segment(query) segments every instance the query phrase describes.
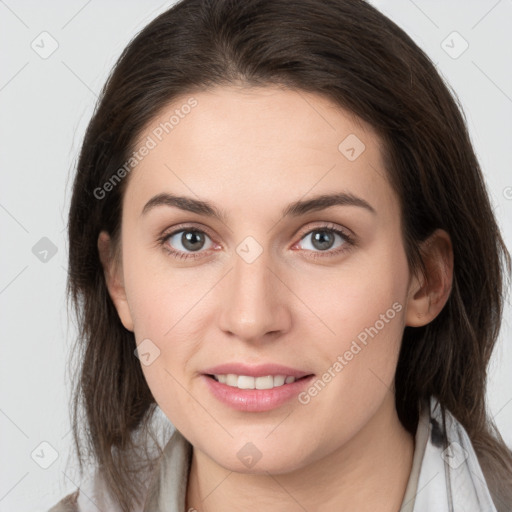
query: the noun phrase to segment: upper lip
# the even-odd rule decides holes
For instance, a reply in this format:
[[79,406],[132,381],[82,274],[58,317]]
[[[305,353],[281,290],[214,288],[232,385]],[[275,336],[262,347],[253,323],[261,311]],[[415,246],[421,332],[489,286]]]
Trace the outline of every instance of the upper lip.
[[304,371],[278,364],[271,363],[256,365],[251,365],[243,363],[236,363],[225,363],[207,369],[202,373],[212,375],[221,375],[232,374],[256,377],[281,375],[288,376],[292,376],[298,379],[313,374],[310,372]]

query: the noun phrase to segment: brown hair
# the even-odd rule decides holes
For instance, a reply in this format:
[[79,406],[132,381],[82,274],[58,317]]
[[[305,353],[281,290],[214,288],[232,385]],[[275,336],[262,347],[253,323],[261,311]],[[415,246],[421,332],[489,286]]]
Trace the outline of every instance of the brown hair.
[[128,176],[100,200],[94,192],[111,178],[128,159],[142,130],[173,98],[219,85],[242,83],[251,86],[279,85],[320,94],[372,125],[384,143],[384,159],[389,179],[400,199],[404,242],[411,270],[423,270],[419,244],[438,227],[449,232],[454,249],[454,275],[452,292],[442,312],[430,324],[419,328],[405,327],[396,374],[396,406],[401,422],[413,435],[417,427],[420,401],[432,395],[462,423],[471,438],[498,510],[503,512],[512,500],[512,455],[486,410],[486,369],[500,329],[506,270],[510,273],[510,259],[492,211],[481,170],[472,147],[461,108],[427,56],[404,31],[375,8],[361,0],[182,0],[145,27],[122,53],[104,87],[81,148],[69,215],[69,264],[68,291],[78,317],[80,351],[73,400],[73,434],[82,472],[81,425],[87,434],[82,446],[91,453],[111,494],[126,512],[142,497],[143,485],[137,452],[146,440],[156,405],[134,353],[134,335],[123,327],[108,293],[97,248],[98,233],[105,229],[118,244],[123,193]]

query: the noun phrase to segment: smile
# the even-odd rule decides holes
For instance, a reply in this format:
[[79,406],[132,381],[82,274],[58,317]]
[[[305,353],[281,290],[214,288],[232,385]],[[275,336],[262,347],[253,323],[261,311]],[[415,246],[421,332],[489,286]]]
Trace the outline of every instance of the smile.
[[241,389],[257,389],[261,390],[266,389],[270,389],[292,383],[297,380],[294,376],[278,375],[272,376],[272,375],[257,377],[243,375],[227,374],[216,374],[212,377],[217,381],[223,384]]
[[[232,374],[203,374],[202,378],[212,396],[230,408],[245,412],[263,412],[275,409],[294,399],[309,385],[314,378],[313,374],[297,378],[292,376],[274,375],[256,377]],[[218,379],[226,379],[225,383]]]

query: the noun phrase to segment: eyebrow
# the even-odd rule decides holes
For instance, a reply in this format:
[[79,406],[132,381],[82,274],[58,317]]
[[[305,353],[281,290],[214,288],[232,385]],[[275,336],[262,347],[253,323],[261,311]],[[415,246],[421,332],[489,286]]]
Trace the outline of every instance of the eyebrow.
[[[334,206],[356,206],[367,210],[375,215],[376,211],[368,202],[361,198],[350,193],[341,192],[339,193],[319,195],[307,200],[300,200],[289,204],[281,213],[282,217],[298,217],[307,213],[322,210]],[[182,210],[217,219],[226,224],[228,216],[225,210],[218,208],[210,202],[196,199],[184,196],[179,196],[168,193],[161,193],[151,198],[145,205],[140,215],[145,215],[151,210],[160,206],[176,207]]]

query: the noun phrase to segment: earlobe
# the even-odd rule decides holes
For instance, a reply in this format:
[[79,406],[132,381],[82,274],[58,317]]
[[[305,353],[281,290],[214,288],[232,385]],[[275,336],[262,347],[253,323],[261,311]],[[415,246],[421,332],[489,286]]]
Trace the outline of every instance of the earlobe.
[[409,296],[405,321],[406,326],[419,327],[428,324],[440,313],[448,300],[452,289],[453,273],[453,250],[450,237],[446,231],[438,229],[421,245],[421,254],[425,265],[426,273],[413,276],[409,288]]
[[118,313],[120,319],[124,327],[128,330],[133,332],[134,328],[132,316],[128,305],[121,265],[114,256],[111,238],[107,232],[103,231],[99,234],[97,243],[100,260],[103,268],[106,285],[110,296]]

